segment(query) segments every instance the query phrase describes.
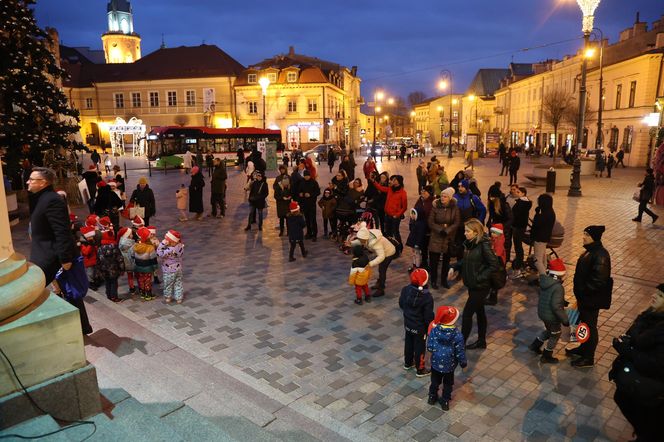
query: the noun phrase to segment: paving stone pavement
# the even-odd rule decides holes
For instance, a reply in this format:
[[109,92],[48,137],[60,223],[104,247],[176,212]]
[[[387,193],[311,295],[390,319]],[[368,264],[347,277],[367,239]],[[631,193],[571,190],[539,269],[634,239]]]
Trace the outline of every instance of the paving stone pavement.
[[[636,315],[647,307],[650,295],[663,276],[659,264],[664,261],[664,226],[632,223],[638,205],[630,199],[643,170],[614,169],[614,179],[582,177],[583,198],[567,198],[566,187],[558,187],[554,197],[554,210],[566,229],[565,244],[557,251],[569,267],[565,283],[568,298],[572,295],[571,284],[576,260],[582,250],[581,233],[586,224],[605,224],[604,243],[611,254],[615,281],[612,309],[600,312],[600,339],[594,369],[571,369],[559,344],[560,365],[541,365],[527,347],[542,326],[536,315],[537,292],[523,283],[510,281],[500,293],[498,306],[488,308],[488,349],[469,352],[469,369],[457,375],[450,412],[426,404],[429,380],[402,369],[403,323],[397,301],[400,288],[407,284],[408,252],[390,266],[386,296],[362,307],[353,304],[354,291],[346,282],[351,259],[338,251],[329,240],[306,241],[309,257],[288,263],[287,239],[279,238],[271,193],[264,231],[243,232],[248,212],[241,173],[229,169],[227,217],[178,223],[174,191],[190,177],[176,171],[154,172],[149,182],[156,194],[158,211],[152,222],[162,235],[169,228],[180,230],[186,247],[184,272],[185,302],[181,305],[165,305],[160,298],[152,302],[129,300],[109,307],[136,321],[158,335],[248,385],[330,428],[352,428],[372,439],[393,441],[466,440],[625,440],[631,438],[631,428],[613,402],[614,388],[607,375],[615,355],[610,339],[623,333]],[[415,160],[409,165],[394,161],[379,163],[379,168],[404,175],[411,206],[416,199]],[[484,197],[500,170],[496,159],[482,159],[475,171]],[[467,294],[459,281],[451,289],[433,291],[436,306],[446,304],[463,308]],[[13,232],[15,248],[23,253],[29,249],[24,221]],[[442,159],[450,178],[461,168],[461,159]],[[129,170],[127,189],[136,184],[140,172]],[[544,188],[529,186],[529,196],[533,201]],[[320,183],[327,183],[330,175],[322,164]],[[524,159],[521,175],[525,175],[534,163]],[[121,294],[128,292],[124,277],[121,283]],[[407,223],[402,223],[402,237],[407,235]],[[358,161],[357,174],[361,176],[362,156]],[[121,337],[123,330],[112,330]]]

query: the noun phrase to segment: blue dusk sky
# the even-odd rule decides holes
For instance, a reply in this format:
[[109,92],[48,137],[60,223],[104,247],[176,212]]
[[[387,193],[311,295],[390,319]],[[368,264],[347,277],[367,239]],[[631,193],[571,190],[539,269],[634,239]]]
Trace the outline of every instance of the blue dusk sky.
[[[533,62],[573,54],[581,45],[581,12],[575,0],[467,0],[463,1],[419,0],[339,0],[331,1],[309,0],[255,1],[251,2],[207,0],[133,0],[134,29],[142,38],[142,51],[145,55],[159,48],[163,34],[167,47],[194,46],[203,43],[216,45],[246,66],[280,53],[287,53],[289,46],[294,46],[296,52],[332,61],[349,67],[358,65],[358,74],[362,80],[362,94],[367,98],[375,88],[382,88],[390,95],[406,97],[410,92],[418,90],[429,96],[436,95],[436,82],[441,69],[449,69],[453,72],[455,93],[464,92],[478,68],[505,68],[511,62]],[[107,0],[39,0],[35,7],[38,24],[57,28],[63,44],[101,49],[101,34],[107,29],[106,12]],[[652,0],[602,0],[595,14],[595,24],[613,44],[620,30],[632,26],[639,11],[641,20],[650,24],[664,14],[664,3]],[[548,46],[523,52],[518,49]]]

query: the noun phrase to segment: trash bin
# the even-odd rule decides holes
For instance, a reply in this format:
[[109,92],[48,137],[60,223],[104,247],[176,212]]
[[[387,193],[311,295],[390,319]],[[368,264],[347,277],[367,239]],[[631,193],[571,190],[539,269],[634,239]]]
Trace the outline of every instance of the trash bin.
[[547,171],[546,182],[546,192],[549,193],[555,193],[556,179],[556,171],[552,168],[551,168]]

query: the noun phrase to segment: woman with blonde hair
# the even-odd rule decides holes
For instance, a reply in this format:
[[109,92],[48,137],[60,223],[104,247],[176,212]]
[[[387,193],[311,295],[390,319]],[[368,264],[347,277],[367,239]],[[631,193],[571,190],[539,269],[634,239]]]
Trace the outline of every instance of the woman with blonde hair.
[[490,279],[492,272],[498,270],[502,265],[499,259],[492,250],[489,238],[485,234],[484,226],[481,221],[475,218],[471,218],[464,224],[464,254],[461,272],[464,284],[468,290],[468,299],[464,307],[462,317],[462,334],[466,342],[471,332],[473,315],[477,314],[478,330],[478,340],[466,346],[466,349],[486,348],[486,341],[487,321],[484,307],[487,296],[491,287]]

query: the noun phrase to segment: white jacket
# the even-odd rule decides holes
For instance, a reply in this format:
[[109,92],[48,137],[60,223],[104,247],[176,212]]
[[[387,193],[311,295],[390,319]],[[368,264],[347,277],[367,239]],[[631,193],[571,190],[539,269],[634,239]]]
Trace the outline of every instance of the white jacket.
[[396,250],[393,244],[388,239],[384,237],[379,229],[369,229],[370,237],[366,247],[371,251],[377,255],[369,264],[372,267],[377,266],[387,258],[396,254]]

